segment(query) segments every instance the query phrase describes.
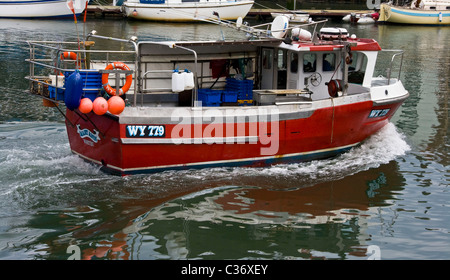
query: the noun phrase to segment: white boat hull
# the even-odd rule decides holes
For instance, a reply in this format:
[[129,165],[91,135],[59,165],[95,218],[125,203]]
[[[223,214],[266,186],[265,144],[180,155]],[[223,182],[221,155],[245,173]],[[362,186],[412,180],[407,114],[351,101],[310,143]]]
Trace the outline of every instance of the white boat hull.
[[253,0],[244,0],[233,2],[229,1],[207,2],[191,2],[163,4],[148,4],[134,3],[127,1],[122,6],[127,17],[146,20],[161,21],[177,21],[181,22],[190,21],[196,21],[210,18],[217,19],[217,16],[212,13],[218,13],[221,20],[235,20],[240,17],[244,18],[250,10],[254,2]]
[[405,24],[428,25],[450,25],[450,10],[425,10],[405,8],[396,7],[384,4],[382,4],[380,11],[380,17],[379,22]]
[[[36,18],[59,17],[65,17],[73,15],[73,12],[69,9],[67,4],[68,0],[23,0],[19,2],[14,0],[0,0],[0,18]],[[73,5],[75,13],[78,14],[82,13],[85,9],[87,0],[73,0]]]
[[310,17],[308,13],[303,14],[297,13],[299,14],[292,12],[294,13],[271,13],[272,18],[276,18],[278,16],[284,16],[288,18],[289,20],[289,22],[298,23],[306,23],[308,22]]

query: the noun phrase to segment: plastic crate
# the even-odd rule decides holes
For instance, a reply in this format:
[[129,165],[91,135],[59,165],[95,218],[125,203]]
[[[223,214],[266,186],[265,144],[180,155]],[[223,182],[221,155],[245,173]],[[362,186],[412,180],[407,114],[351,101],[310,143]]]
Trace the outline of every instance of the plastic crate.
[[237,80],[233,78],[227,78],[226,81],[226,90],[235,91],[237,92],[237,95],[238,99],[245,100],[252,99],[253,97],[253,80]]
[[238,98],[238,92],[233,90],[224,90],[222,93],[222,102],[227,102],[225,103],[232,102],[230,103],[237,102]]
[[[97,97],[100,92],[102,88],[102,74],[98,72],[79,71],[83,81],[83,97],[87,97],[93,101]],[[66,71],[64,74],[65,78],[67,79],[74,71]]]
[[240,91],[252,91],[253,89],[253,80],[239,80],[232,78],[227,78],[226,81],[226,87],[232,89]]
[[199,89],[198,92],[198,100],[203,102],[202,103],[202,104],[208,106],[214,106],[221,103],[221,98],[222,92],[221,90],[203,89]]
[[49,98],[57,100],[64,100],[64,90],[62,89],[56,89],[56,87],[52,86],[48,86]]

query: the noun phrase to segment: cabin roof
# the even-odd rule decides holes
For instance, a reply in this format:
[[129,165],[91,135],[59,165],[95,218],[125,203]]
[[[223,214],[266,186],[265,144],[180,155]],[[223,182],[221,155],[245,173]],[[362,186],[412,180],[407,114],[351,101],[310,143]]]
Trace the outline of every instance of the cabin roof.
[[[202,52],[215,53],[219,53],[231,51],[247,51],[256,50],[256,48],[260,46],[265,47],[275,47],[277,46],[295,51],[332,51],[341,49],[345,46],[341,42],[322,40],[317,41],[319,42],[302,42],[294,41],[288,44],[279,39],[259,39],[257,40],[241,40],[219,41],[179,41],[157,42],[151,42],[147,41],[139,42],[140,50],[146,53],[145,49],[150,47],[152,51],[148,51],[149,53],[156,54],[166,54],[182,52],[186,52],[182,50],[176,50],[177,47],[192,48]],[[380,51],[381,49],[377,41],[373,39],[357,38],[353,39],[349,37],[345,42],[353,43],[351,49],[354,51]]]
[[[322,40],[317,43],[307,42],[306,43],[302,42],[293,42],[292,44],[296,46],[301,51],[331,51],[340,49],[344,47],[344,45],[340,43],[336,42]],[[351,39],[350,38],[345,42],[356,43],[356,45],[352,44],[351,51],[380,51],[381,48],[376,40],[363,38]]]

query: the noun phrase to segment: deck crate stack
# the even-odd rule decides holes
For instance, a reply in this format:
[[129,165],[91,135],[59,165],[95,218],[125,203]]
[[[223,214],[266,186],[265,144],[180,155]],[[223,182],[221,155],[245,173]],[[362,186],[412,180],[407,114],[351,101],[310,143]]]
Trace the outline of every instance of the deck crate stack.
[[[82,78],[83,84],[83,97],[87,97],[93,102],[100,93],[102,89],[102,74],[98,72],[88,71],[81,71],[79,72]],[[64,73],[65,79],[66,81],[70,75],[74,73],[74,71],[67,71]]]
[[222,102],[221,99],[222,94],[222,90],[204,89],[198,89],[198,100],[202,102],[202,106],[211,107],[220,106]]
[[234,78],[227,78],[226,81],[226,90],[234,92],[237,92],[237,99],[238,105],[242,106],[246,106],[254,104],[253,103],[253,80],[238,80]]

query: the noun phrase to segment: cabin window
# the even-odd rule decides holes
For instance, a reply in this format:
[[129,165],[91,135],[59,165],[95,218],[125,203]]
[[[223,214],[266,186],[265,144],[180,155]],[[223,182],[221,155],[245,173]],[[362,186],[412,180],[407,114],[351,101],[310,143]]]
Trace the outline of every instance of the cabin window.
[[293,52],[291,53],[290,62],[291,60],[290,71],[292,73],[297,73],[298,69],[298,54]]
[[436,10],[436,7],[434,6],[430,6],[430,10]]
[[277,89],[286,89],[287,79],[287,52],[288,51],[279,49],[278,51],[277,80]]
[[363,82],[368,60],[367,56],[364,53],[358,52],[352,54],[352,58],[353,58],[352,63],[353,64],[349,65],[349,70],[348,81],[349,83],[362,84]]
[[336,54],[334,53],[326,53],[324,54],[323,55],[322,68],[323,72],[330,71],[334,71],[336,66]]
[[263,68],[266,69],[272,69],[272,65],[273,59],[272,54],[273,56],[273,51],[270,49],[264,49],[263,52],[262,56],[262,60]]
[[284,50],[278,50],[278,70],[285,70],[286,68],[286,51]]
[[307,73],[312,72],[316,72],[316,54],[308,53],[307,53],[303,55],[303,72]]

